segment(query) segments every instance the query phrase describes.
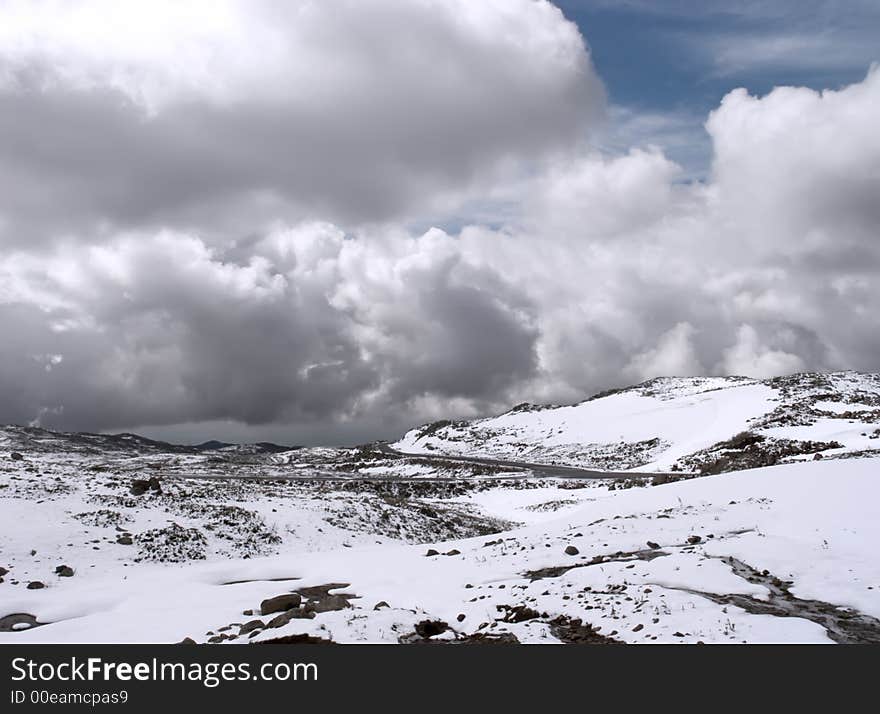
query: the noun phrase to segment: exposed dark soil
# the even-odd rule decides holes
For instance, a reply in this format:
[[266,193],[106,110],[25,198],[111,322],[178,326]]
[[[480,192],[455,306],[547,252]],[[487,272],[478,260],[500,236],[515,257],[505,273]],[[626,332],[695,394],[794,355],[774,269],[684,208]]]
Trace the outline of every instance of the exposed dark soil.
[[337,644],[330,640],[306,634],[292,634],[269,639],[259,640],[252,644],[305,644],[332,645]]
[[822,452],[843,447],[839,442],[803,441],[772,438],[751,432],[742,432],[728,440],[720,442],[705,450],[681,459],[677,465],[688,470],[697,471],[702,475],[712,475],[739,470],[773,466],[790,457],[805,455],[813,455],[820,459]]
[[801,599],[791,594],[790,589],[792,582],[782,580],[766,571],[760,571],[737,559],[730,557],[721,557],[722,561],[730,565],[735,573],[746,580],[766,587],[769,595],[768,600],[762,600],[749,595],[737,594],[721,595],[699,591],[686,590],[720,604],[734,605],[752,614],[771,615],[777,617],[797,617],[817,623],[826,629],[829,638],[840,644],[880,644],[880,620],[862,613],[823,601]]
[[670,554],[657,548],[649,548],[643,550],[628,552],[619,551],[609,555],[597,555],[589,560],[569,565],[551,566],[523,573],[523,576],[533,581],[549,578],[556,578],[575,568],[588,567],[613,562],[627,562],[637,560],[649,561],[659,557],[666,556]]
[[611,637],[603,635],[596,631],[590,623],[583,623],[581,619],[572,619],[566,616],[560,615],[549,622],[551,633],[564,644],[587,644],[592,645],[615,644],[622,644],[624,643]]

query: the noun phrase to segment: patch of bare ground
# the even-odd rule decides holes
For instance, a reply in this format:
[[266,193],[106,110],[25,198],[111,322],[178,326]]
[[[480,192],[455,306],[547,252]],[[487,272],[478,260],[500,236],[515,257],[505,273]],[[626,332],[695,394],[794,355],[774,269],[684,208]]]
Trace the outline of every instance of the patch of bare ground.
[[669,555],[669,553],[657,548],[649,548],[641,550],[626,552],[620,551],[606,555],[597,555],[587,560],[567,565],[551,566],[523,573],[523,576],[532,581],[560,577],[572,569],[600,565],[613,562],[628,562],[637,560],[650,561],[656,558]]
[[734,557],[720,557],[722,561],[728,564],[736,574],[748,581],[765,587],[768,592],[767,599],[759,599],[751,595],[737,594],[718,594],[689,589],[680,589],[705,598],[719,604],[736,606],[752,614],[802,618],[817,623],[825,629],[830,639],[841,644],[880,644],[880,620],[854,610],[823,601],[798,598],[790,592],[792,582],[783,580],[766,571],[760,571]]
[[551,633],[564,644],[586,644],[590,645],[623,644],[621,641],[601,634],[589,623],[585,623],[579,618],[572,619],[567,616],[560,615],[549,622]]

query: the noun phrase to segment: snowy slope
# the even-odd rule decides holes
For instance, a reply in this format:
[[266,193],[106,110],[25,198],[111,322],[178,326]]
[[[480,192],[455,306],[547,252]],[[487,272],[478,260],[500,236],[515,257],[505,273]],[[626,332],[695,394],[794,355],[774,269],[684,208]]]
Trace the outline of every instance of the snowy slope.
[[[880,561],[874,552],[880,535],[880,375],[841,373],[758,381],[740,378],[660,379],[568,407],[521,406],[502,416],[466,423],[440,423],[412,431],[396,447],[425,456],[400,456],[379,447],[304,449],[179,447],[130,435],[60,434],[38,429],[0,426],[0,642],[238,642],[326,640],[341,642],[482,641],[565,642],[880,642]],[[502,455],[510,460],[565,461],[604,467],[702,472],[707,478],[550,479],[533,476],[541,470],[435,457],[439,453]],[[288,611],[260,614],[263,599],[296,593],[301,603]]]
[[[344,642],[395,642],[430,637],[443,641],[515,638],[522,642],[550,642],[607,637],[625,642],[880,642],[880,562],[873,548],[880,538],[876,507],[880,491],[880,460],[864,459],[786,465],[627,491],[586,490],[553,517],[531,509],[545,497],[552,504],[571,492],[550,488],[539,492],[496,493],[462,497],[500,516],[539,514],[532,524],[500,534],[437,544],[438,555],[427,555],[427,546],[375,545],[317,553],[294,548],[271,557],[169,565],[154,564],[74,578],[58,578],[42,591],[0,587],[0,610],[33,614],[45,626],[0,634],[0,642],[174,642],[187,636],[198,642],[221,636],[234,643],[301,636]],[[301,592],[315,614],[271,626],[259,612],[261,600],[293,591]],[[44,527],[29,518],[20,523],[21,537]]]
[[[692,378],[660,378],[571,406],[541,407],[523,404],[500,416],[468,422],[438,422],[412,430],[392,446],[403,452],[481,456],[612,469],[699,471],[713,464],[719,471],[807,458],[840,456],[880,449],[880,375],[849,372],[829,374],[806,374],[761,381],[738,377]],[[739,444],[724,443],[743,432],[757,434],[761,444],[742,442],[751,452],[730,454]]]

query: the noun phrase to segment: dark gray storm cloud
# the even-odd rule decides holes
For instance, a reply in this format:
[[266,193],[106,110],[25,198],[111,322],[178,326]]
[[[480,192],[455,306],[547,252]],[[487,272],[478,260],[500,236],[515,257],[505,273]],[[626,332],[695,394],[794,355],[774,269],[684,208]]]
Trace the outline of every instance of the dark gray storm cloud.
[[[255,425],[341,419],[360,413],[397,408],[415,399],[461,399],[489,403],[506,389],[534,376],[537,367],[531,307],[519,291],[489,267],[469,265],[453,252],[443,255],[438,236],[433,256],[416,243],[400,256],[364,246],[326,224],[313,224],[251,244],[248,263],[225,262],[199,239],[174,233],[129,236],[93,245],[74,243],[50,259],[38,254],[19,258],[13,269],[40,309],[20,298],[2,305],[3,326],[12,334],[3,347],[4,419],[20,422],[33,420],[63,428],[109,429],[123,424],[157,424],[232,419]],[[370,276],[372,266],[393,271],[393,276]],[[349,293],[352,289],[365,290],[364,296]]]
[[[680,168],[654,148],[600,156],[582,142],[604,100],[581,35],[549,3],[381,0],[369,3],[197,3],[130,3],[66,3],[50,32],[23,11],[0,20],[0,121],[0,422],[32,422],[65,429],[142,429],[165,438],[267,438],[290,442],[356,441],[393,434],[424,419],[482,414],[521,401],[571,401],[603,388],[665,374],[731,373],[764,376],[806,369],[880,369],[878,202],[880,191],[880,71],[839,92],[784,88],[760,98],[732,91],[706,122],[713,149],[712,177],[704,183],[682,182]],[[412,230],[435,215],[463,215],[462,229]]]

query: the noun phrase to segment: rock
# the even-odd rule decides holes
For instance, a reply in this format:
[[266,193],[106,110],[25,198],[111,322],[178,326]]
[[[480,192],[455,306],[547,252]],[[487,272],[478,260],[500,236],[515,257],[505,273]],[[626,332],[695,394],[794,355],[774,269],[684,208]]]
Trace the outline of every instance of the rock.
[[506,610],[506,614],[502,618],[504,622],[513,623],[523,622],[535,619],[541,617],[540,613],[524,605],[518,605],[513,607],[501,605],[496,607],[500,611]]
[[647,541],[647,546],[651,549],[658,549],[661,547],[658,543],[651,541]]
[[117,544],[129,546],[133,544],[132,536],[128,535],[123,535],[118,537],[116,542]]
[[30,590],[42,589],[46,586],[40,581],[30,581],[26,587]]
[[156,477],[151,477],[150,479],[144,480],[137,479],[132,481],[130,493],[135,496],[139,496],[144,494],[148,491],[151,491],[157,494],[161,494],[162,492],[161,484]]
[[0,577],[4,576],[9,573],[9,570],[5,568],[1,567],[0,568]]
[[600,628],[595,628],[589,623],[585,623],[579,618],[571,619],[561,614],[548,622],[552,634],[563,643],[572,644],[614,644],[619,641],[613,639],[614,631],[607,636],[599,633]]
[[11,460],[16,461],[20,461],[24,459],[23,455],[20,453],[16,452],[12,452],[10,455]]
[[131,485],[130,490],[131,495],[138,496],[143,495],[148,489],[148,482],[145,480],[134,480]]
[[816,453],[813,458],[813,460],[820,460],[824,458],[822,453]]
[[692,545],[694,545],[699,544],[702,540],[701,536],[696,535],[692,535],[687,538],[687,542]]
[[246,609],[248,610],[244,610],[242,614],[245,616],[252,616],[254,613],[255,612],[251,609]]
[[329,595],[316,601],[318,602],[309,603],[309,610],[315,613],[321,613],[341,610],[352,607],[350,603],[346,597],[339,595]]
[[373,609],[376,610],[387,609],[391,606],[385,601],[381,601],[375,605]]
[[572,556],[580,554],[579,553],[579,549],[572,545],[570,545],[565,548],[565,554],[568,555]]
[[245,623],[240,626],[239,635],[243,635],[256,630],[259,629],[265,628],[265,625],[263,621],[259,619],[255,619]]
[[495,634],[477,633],[469,635],[455,642],[468,645],[480,645],[485,644],[489,645],[496,644],[506,645],[515,644],[520,644],[520,642],[514,634],[509,632]]
[[452,549],[452,550],[446,552],[445,555],[449,556],[453,556],[461,554],[460,553],[460,551],[456,549]]
[[462,622],[466,619],[466,615],[462,613],[460,613],[459,615],[458,613],[457,620],[458,622]]
[[312,619],[315,617],[315,613],[300,608],[296,608],[285,611],[268,621],[265,628],[278,628],[285,625],[294,619]]
[[302,597],[297,593],[289,593],[270,598],[262,601],[260,608],[260,615],[266,615],[284,611],[299,607],[302,601]]
[[197,644],[194,640],[188,637],[186,637],[181,641],[177,644],[188,645],[193,645]]
[[415,625],[415,632],[421,637],[427,639],[447,631],[450,628],[446,622],[439,620],[423,620]]
[[429,549],[425,554],[426,557],[431,557],[439,555],[439,552],[433,549]]
[[255,644],[265,645],[266,644],[320,644],[327,645],[334,644],[331,640],[306,634],[291,634],[273,638],[259,640]]
[[640,623],[636,625],[636,626],[632,628],[632,632],[636,633],[644,629],[644,625]]
[[0,618],[0,632],[14,632],[33,628],[46,623],[39,623],[33,615],[26,613],[15,613]]
[[61,577],[72,577],[74,574],[74,570],[66,565],[60,565],[55,568],[55,574]]

